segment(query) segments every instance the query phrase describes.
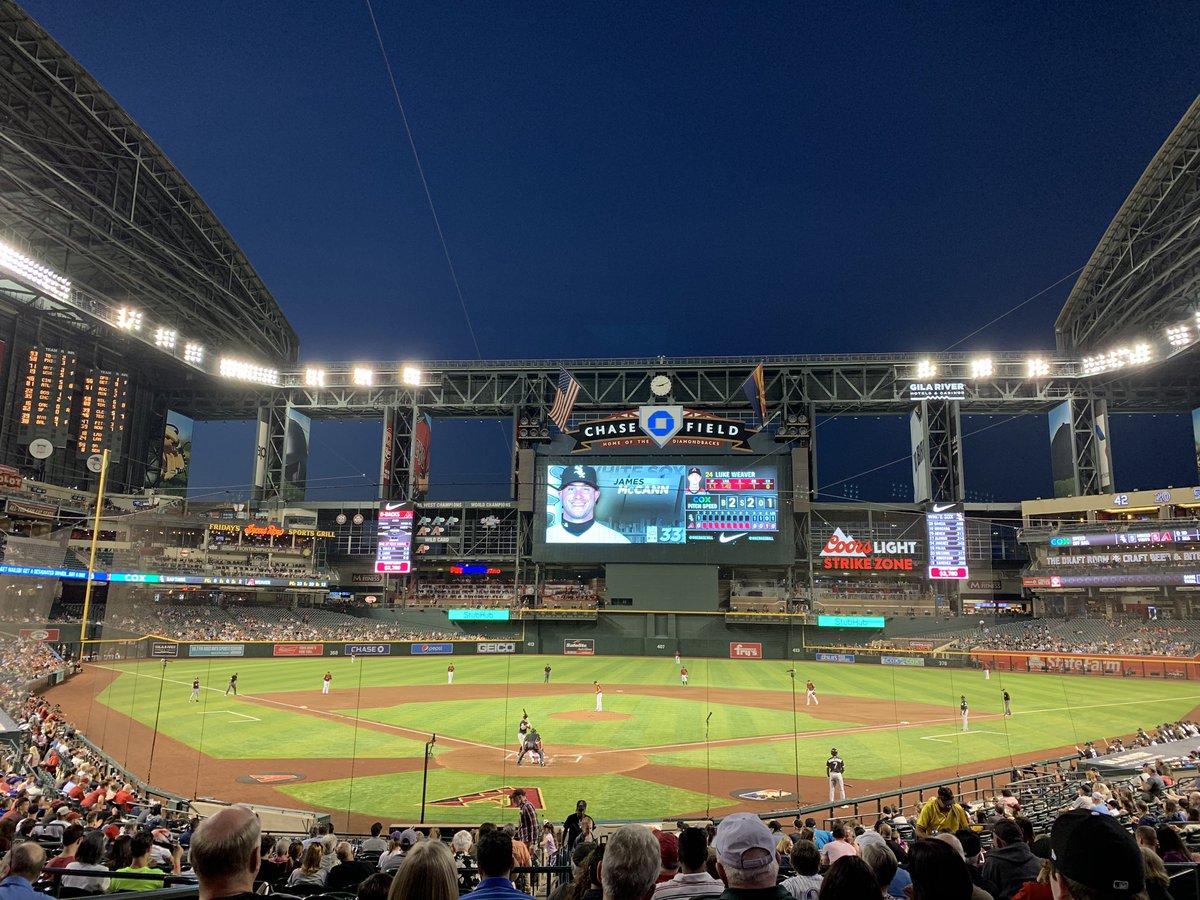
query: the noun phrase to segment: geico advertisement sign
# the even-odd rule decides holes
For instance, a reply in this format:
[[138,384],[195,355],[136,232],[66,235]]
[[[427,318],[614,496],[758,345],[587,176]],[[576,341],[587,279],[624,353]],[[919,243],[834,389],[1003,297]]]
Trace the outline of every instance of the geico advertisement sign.
[[916,540],[902,541],[860,541],[845,533],[838,526],[820,552],[825,570],[852,571],[913,571],[914,567],[912,556],[918,551]]
[[739,659],[762,659],[762,643],[743,643],[739,642],[735,643],[731,642],[729,646],[729,654],[730,658]]
[[477,644],[477,654],[507,654],[516,652],[516,644],[513,642],[490,642]]

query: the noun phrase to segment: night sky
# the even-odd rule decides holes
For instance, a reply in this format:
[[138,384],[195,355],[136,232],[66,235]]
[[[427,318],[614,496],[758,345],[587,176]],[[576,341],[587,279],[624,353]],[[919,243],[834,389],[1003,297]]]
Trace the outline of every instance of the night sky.
[[[1145,166],[1198,92],[1200,27],[1194,4],[961,5],[725,3],[557,4],[375,4],[375,13],[463,294],[455,291],[365,2],[68,3],[32,0],[24,7],[93,74],[172,159],[240,244],[300,334],[304,362],[944,351],[979,326],[1081,268]],[[908,442],[905,420],[833,421],[819,428],[820,474],[829,495],[893,500],[894,486],[908,484]],[[968,487],[982,495],[1011,500],[1050,493],[1047,424],[1041,416],[1013,422],[969,418],[967,448]],[[496,424],[438,423],[433,437],[435,497],[506,497],[508,441]],[[1119,489],[1197,482],[1189,422],[1180,416],[1115,420],[1113,435]],[[310,498],[374,497],[379,426],[313,424]],[[254,449],[250,426],[197,425],[192,485],[207,498],[244,493]],[[957,349],[1053,349],[1053,323],[1074,278]]]

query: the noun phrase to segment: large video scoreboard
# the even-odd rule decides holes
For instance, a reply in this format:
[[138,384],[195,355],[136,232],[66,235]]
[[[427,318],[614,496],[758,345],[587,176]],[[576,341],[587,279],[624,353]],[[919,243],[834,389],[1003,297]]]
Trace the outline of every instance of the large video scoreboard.
[[790,556],[790,507],[781,484],[781,459],[697,458],[664,464],[629,457],[549,462],[539,469],[539,496],[544,498],[545,515],[538,528],[538,556],[549,561],[659,561],[694,562],[699,560],[774,563]]

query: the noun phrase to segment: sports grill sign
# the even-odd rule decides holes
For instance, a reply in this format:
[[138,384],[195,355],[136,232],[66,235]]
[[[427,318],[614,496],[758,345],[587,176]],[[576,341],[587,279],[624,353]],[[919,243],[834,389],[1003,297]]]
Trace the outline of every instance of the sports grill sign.
[[731,642],[729,645],[729,657],[732,659],[762,659],[762,643]]
[[849,571],[914,571],[914,557],[917,552],[918,542],[914,540],[891,540],[885,541],[857,540],[845,532],[837,526],[820,552],[825,570]]
[[677,406],[644,406],[601,419],[581,423],[571,436],[577,441],[572,453],[584,453],[622,448],[658,447],[706,448],[749,452],[748,439],[757,431],[747,427],[743,422]]
[[164,659],[171,658],[177,658],[179,651],[179,644],[171,642],[156,641],[151,644],[151,656],[154,658],[160,658]]

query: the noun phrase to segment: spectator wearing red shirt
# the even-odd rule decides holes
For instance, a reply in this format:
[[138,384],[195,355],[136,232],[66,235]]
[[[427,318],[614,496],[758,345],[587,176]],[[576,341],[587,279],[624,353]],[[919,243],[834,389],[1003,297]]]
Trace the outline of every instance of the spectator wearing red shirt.
[[137,800],[136,793],[134,792],[131,784],[125,783],[113,798],[113,802],[122,808],[123,812],[128,813]]

